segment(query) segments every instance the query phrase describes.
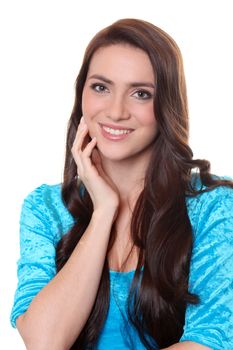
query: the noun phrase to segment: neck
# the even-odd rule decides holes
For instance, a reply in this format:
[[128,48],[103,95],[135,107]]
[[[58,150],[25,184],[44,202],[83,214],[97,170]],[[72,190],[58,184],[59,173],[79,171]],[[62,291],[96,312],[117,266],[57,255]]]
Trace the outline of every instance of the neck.
[[122,207],[134,206],[137,199],[144,186],[145,175],[149,163],[150,155],[149,153],[146,157],[144,153],[142,158],[137,157],[137,160],[131,158],[129,161],[129,159],[117,161],[104,158],[101,154],[103,170],[104,168],[105,173],[109,176],[116,186],[119,192]]

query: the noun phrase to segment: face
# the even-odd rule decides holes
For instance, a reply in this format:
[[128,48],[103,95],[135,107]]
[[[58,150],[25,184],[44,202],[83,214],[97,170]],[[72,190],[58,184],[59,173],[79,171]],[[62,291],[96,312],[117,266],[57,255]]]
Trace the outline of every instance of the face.
[[83,91],[82,104],[83,116],[88,127],[90,136],[97,138],[97,146],[102,158],[106,158],[115,161],[130,159],[137,159],[137,157],[148,157],[151,151],[152,144],[156,136],[157,128],[153,107],[153,98],[155,93],[153,69],[148,56],[143,50],[128,45],[119,44],[101,48],[96,51],[92,58]]

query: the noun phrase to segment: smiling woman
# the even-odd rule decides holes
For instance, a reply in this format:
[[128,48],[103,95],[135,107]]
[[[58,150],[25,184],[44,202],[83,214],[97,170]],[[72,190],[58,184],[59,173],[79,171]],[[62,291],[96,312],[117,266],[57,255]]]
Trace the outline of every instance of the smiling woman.
[[233,346],[233,298],[232,279],[233,261],[232,238],[233,216],[233,185],[232,181],[209,174],[210,165],[208,161],[195,159],[189,146],[189,128],[186,90],[181,53],[173,39],[164,31],[150,23],[135,19],[122,19],[97,33],[88,46],[76,83],[76,97],[68,128],[65,166],[63,183],[53,186],[43,185],[36,189],[25,199],[21,216],[21,256],[18,266],[18,283],[11,319],[12,325],[17,327],[28,349],[157,349],[161,348],[187,350],[194,349],[232,350]]
[[[102,48],[96,51],[91,61],[83,91],[82,102],[83,115],[91,137],[96,137],[99,151],[105,163],[114,160],[127,160],[128,166],[131,166],[132,156],[134,164],[136,164],[139,170],[142,166],[142,162],[147,164],[149,159],[153,144],[157,131],[153,102],[155,93],[154,84],[154,75],[153,68],[147,55],[144,51],[129,45],[118,44]],[[127,163],[124,167],[126,171]]]

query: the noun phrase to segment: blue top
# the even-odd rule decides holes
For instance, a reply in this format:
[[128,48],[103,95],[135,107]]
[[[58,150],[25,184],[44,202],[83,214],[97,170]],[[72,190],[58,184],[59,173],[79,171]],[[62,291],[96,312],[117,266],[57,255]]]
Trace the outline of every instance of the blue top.
[[[194,245],[192,254],[189,283],[191,292],[199,295],[201,302],[197,305],[191,305],[187,307],[183,337],[179,341],[189,340],[202,344],[216,350],[233,350],[233,190],[226,187],[219,187],[209,192],[203,193],[193,198],[188,196],[186,201],[194,237]],[[22,209],[20,224],[20,258],[18,262],[18,284],[11,316],[11,324],[15,327],[16,318],[26,311],[33,298],[53,277],[56,273],[55,260],[55,253],[56,245],[60,239],[73,225],[73,219],[63,204],[61,196],[61,185],[44,185],[36,189],[25,199]],[[127,320],[125,306],[130,285],[135,271],[119,273],[121,272],[110,271],[110,305],[106,321],[100,336],[97,349],[104,350],[112,348],[116,349],[145,349],[136,332],[130,325],[126,326]]]

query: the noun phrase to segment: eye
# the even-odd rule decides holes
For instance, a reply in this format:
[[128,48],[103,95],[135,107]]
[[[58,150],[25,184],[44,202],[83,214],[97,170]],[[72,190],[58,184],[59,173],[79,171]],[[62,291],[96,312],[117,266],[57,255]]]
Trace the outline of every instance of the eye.
[[91,85],[91,89],[92,89],[97,92],[99,93],[103,93],[107,92],[107,89],[103,84],[95,83]]
[[136,91],[133,95],[134,96],[138,99],[145,100],[152,98],[152,94],[148,91],[144,90],[140,90]]

